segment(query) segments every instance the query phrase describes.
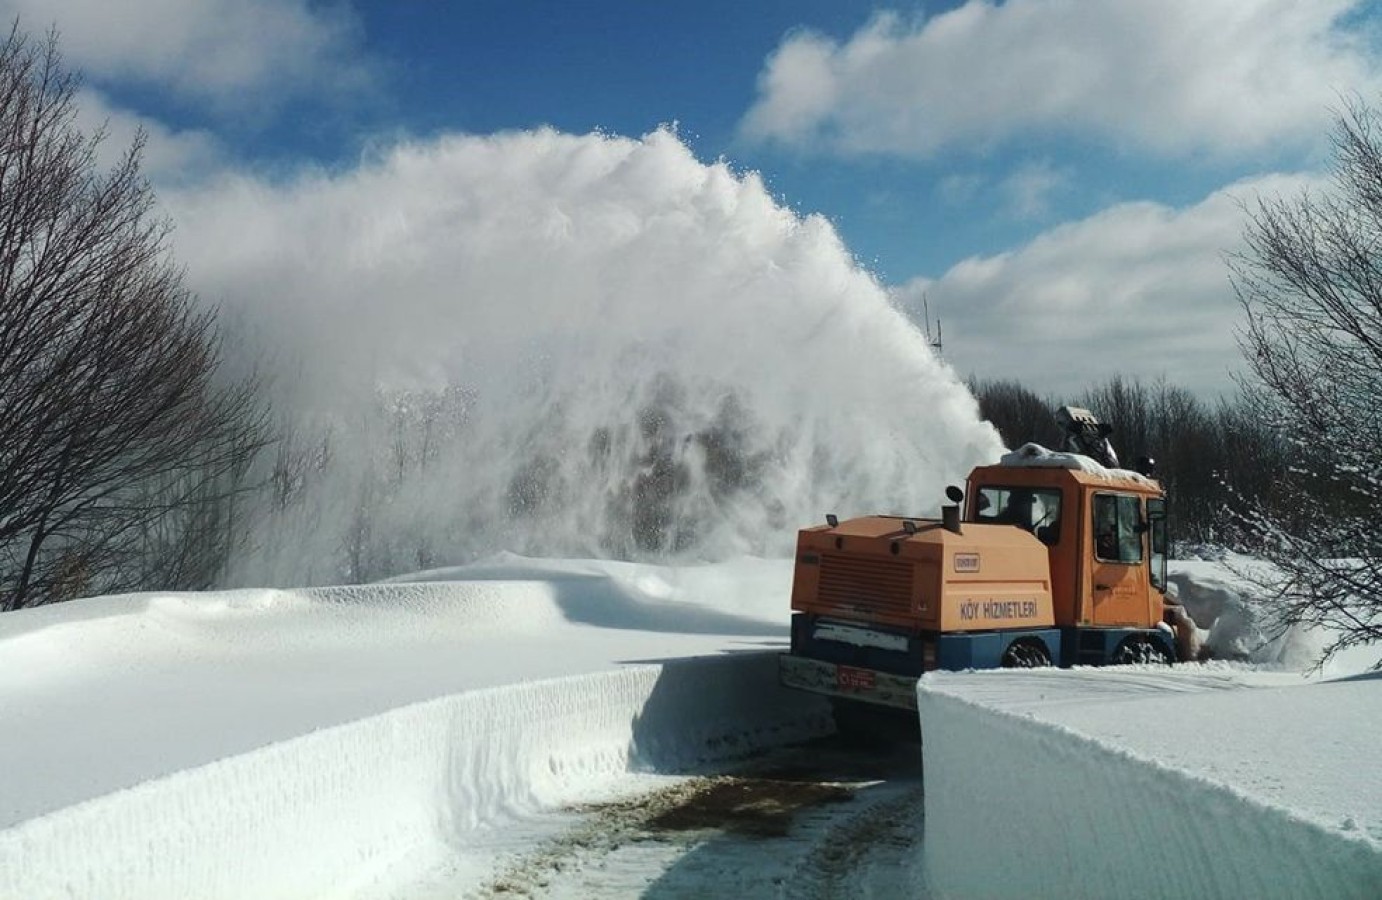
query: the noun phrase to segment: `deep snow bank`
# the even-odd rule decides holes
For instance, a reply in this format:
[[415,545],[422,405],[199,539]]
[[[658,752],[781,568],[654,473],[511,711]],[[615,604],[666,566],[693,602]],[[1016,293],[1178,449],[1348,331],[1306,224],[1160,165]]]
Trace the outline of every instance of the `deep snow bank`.
[[0,762],[0,773],[24,773],[22,778],[0,777],[0,828],[161,776],[415,703],[484,688],[608,671],[636,663],[786,646],[791,562],[754,560],[682,569],[576,560],[540,561],[506,556],[485,566],[442,573],[449,581],[287,591],[263,590],[95,598],[0,616]]
[[[1227,553],[1220,558],[1175,560],[1169,566],[1169,581],[1182,603],[1201,629],[1204,646],[1216,659],[1239,660],[1297,670],[1310,670],[1317,666],[1329,641],[1325,632],[1298,626],[1279,633],[1269,620],[1271,605],[1262,588],[1251,581],[1249,575],[1272,577],[1266,564],[1248,557]],[[1319,674],[1328,677],[1344,676],[1372,668],[1382,659],[1382,645],[1366,645],[1345,649],[1319,668]]]
[[828,731],[828,709],[816,699],[775,688],[775,656],[754,653],[632,667],[613,672],[475,691],[426,702],[304,736],[108,795],[0,831],[0,898],[172,898],[340,896],[408,855],[418,868],[465,840],[466,832],[510,815],[559,803],[633,768],[675,768]]
[[[1077,898],[1241,896],[1295,898],[1372,898],[1382,886],[1382,786],[1357,768],[1369,766],[1382,730],[1374,717],[1382,682],[1373,678],[1307,685],[1229,669],[1000,672],[927,675],[918,690],[927,786],[925,860],[928,882],[938,897],[968,898],[1043,895]],[[1271,679],[1285,684],[1248,688]]]
[[292,591],[270,590],[104,597],[6,614],[0,622],[0,812],[0,899],[340,895],[394,883],[456,856],[481,829],[582,795],[633,770],[674,768],[829,729],[823,702],[777,689],[774,652],[786,646],[791,561],[745,559],[719,565],[675,568],[583,560],[533,560],[508,555],[479,566],[420,574],[407,583]]

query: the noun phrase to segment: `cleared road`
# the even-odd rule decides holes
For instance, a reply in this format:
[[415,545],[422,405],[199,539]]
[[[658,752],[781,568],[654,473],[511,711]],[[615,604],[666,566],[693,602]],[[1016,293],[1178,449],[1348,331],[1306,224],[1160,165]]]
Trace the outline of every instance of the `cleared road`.
[[922,784],[919,748],[914,744],[860,747],[833,738],[776,750],[717,774],[695,776],[638,796],[581,807],[574,825],[511,862],[480,888],[461,891],[460,896],[556,898],[627,897],[672,898],[717,896],[748,897],[841,898],[917,896],[922,832]]

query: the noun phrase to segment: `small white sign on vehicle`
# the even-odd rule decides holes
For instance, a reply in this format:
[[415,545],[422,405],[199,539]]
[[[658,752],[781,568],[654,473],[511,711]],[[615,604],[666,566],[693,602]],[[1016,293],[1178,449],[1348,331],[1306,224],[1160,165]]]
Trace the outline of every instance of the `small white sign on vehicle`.
[[901,635],[889,634],[836,622],[825,621],[816,623],[813,636],[817,639],[834,641],[862,647],[870,647],[888,650],[907,651],[907,638]]

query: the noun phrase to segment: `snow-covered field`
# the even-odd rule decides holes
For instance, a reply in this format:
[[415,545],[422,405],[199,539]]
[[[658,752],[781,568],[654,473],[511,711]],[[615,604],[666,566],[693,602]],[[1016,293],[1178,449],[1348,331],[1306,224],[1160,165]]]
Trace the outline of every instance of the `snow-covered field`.
[[[790,562],[753,560],[682,568],[502,557],[480,565],[364,587],[98,598],[0,616],[0,898],[457,896],[478,890],[570,814],[563,808],[665,785],[672,774],[822,734],[830,728],[823,703],[776,687],[774,654],[786,647]],[[1318,682],[1291,671],[1222,663],[1176,670],[945,674],[924,684],[926,878],[936,895],[1237,896],[1376,896],[1382,888],[1382,790],[1369,762],[1378,743],[1379,679]],[[859,892],[888,896],[890,868],[864,868]],[[705,894],[738,883],[729,863],[704,867]],[[1180,574],[1182,594],[1215,580],[1207,570]],[[644,883],[630,877],[622,890],[638,896]]]

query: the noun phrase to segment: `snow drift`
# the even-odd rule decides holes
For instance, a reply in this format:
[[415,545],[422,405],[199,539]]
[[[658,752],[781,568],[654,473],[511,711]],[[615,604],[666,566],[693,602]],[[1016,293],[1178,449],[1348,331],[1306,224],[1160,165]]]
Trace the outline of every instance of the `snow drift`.
[[682,662],[470,692],[403,708],[280,743],[63,809],[0,832],[0,897],[198,898],[339,896],[360,889],[394,866],[418,872],[454,856],[472,830],[524,813],[558,805],[638,768],[672,770],[826,732],[829,719],[825,704],[775,688],[775,658],[758,653]]
[[506,556],[467,570],[425,573],[415,582],[348,588],[107,597],[0,616],[0,663],[13,675],[0,683],[0,770],[12,774],[0,780],[0,898],[98,897],[337,896],[366,888],[384,872],[402,869],[404,880],[440,860],[454,860],[475,831],[596,791],[633,771],[678,769],[829,730],[824,701],[777,688],[774,651],[785,646],[788,563],[753,560],[683,569],[590,561],[529,560]]

